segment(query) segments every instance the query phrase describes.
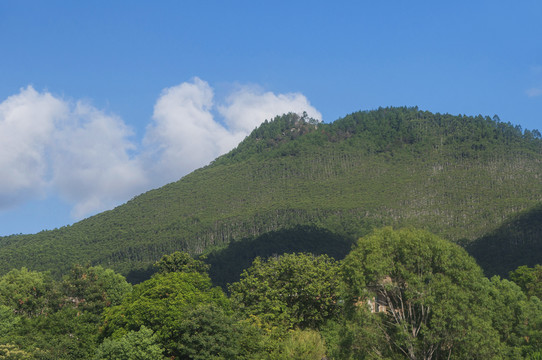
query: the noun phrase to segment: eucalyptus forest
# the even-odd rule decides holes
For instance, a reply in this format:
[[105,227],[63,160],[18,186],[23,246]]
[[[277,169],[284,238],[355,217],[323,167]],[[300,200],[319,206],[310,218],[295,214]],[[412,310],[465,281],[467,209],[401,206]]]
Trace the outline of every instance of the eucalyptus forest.
[[305,115],[287,114],[262,123],[233,150],[178,181],[137,196],[125,204],[69,226],[34,234],[0,237],[0,359],[542,359],[542,137],[540,132],[501,122],[498,117],[436,114],[414,108],[400,107],[357,112],[330,123],[321,123]]

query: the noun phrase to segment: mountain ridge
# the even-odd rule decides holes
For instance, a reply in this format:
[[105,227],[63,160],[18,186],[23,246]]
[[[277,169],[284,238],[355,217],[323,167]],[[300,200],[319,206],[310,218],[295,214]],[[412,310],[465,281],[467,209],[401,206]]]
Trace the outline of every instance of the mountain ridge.
[[373,228],[386,225],[423,227],[453,241],[468,244],[495,230],[510,217],[542,202],[542,140],[537,130],[532,131],[500,122],[499,118],[441,115],[406,107],[357,112],[329,124],[319,123],[304,116],[287,114],[263,123],[230,152],[175,182],[135,197],[127,203],[69,226],[32,235],[16,235],[0,238],[0,273],[21,266],[57,272],[72,263],[89,263],[105,265],[123,273],[147,267],[162,255],[179,249],[198,255],[211,247],[223,247],[232,241],[257,237],[269,232],[301,226],[315,226],[353,240]]

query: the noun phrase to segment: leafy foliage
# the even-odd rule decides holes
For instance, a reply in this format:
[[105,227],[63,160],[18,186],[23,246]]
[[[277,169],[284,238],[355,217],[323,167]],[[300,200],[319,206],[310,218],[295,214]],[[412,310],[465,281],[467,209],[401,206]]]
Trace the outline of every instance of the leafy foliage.
[[[24,269],[11,271],[0,278],[2,301],[0,305],[0,359],[238,359],[242,360],[309,359],[398,359],[402,358],[497,359],[538,359],[542,350],[542,303],[537,296],[539,266],[519,268],[510,275],[521,285],[494,276],[490,281],[463,249],[424,230],[382,228],[359,240],[356,247],[339,263],[326,255],[300,254],[281,254],[263,260],[257,257],[253,264],[231,288],[231,299],[213,285],[204,270],[208,266],[184,253],[173,253],[162,258],[164,267],[150,279],[132,287],[122,276],[99,266],[75,266],[60,282],[45,274]],[[22,312],[19,300],[28,298],[27,305]]]
[[100,266],[93,267],[87,266],[74,265],[68,275],[64,277],[62,284],[63,292],[67,297],[67,303],[81,309],[89,311],[100,315],[104,308],[109,306],[118,305],[124,296],[132,290],[131,286],[122,275],[116,273],[110,269],[105,269]]
[[255,315],[268,322],[279,323],[291,328],[297,327],[304,328],[318,328],[325,320],[334,316],[339,312],[337,293],[339,284],[337,278],[338,266],[334,260],[325,255],[315,256],[308,254],[285,254],[279,257],[271,257],[266,262],[257,257],[250,268],[244,271],[239,282],[232,284],[230,288],[231,296],[240,311],[248,315]]
[[122,276],[109,269],[98,267],[84,267],[76,265],[62,281],[56,281],[47,274],[29,271],[25,268],[12,270],[0,278],[0,343],[7,344],[0,351],[4,358],[17,359],[87,359],[92,357],[98,338],[98,329],[102,310],[118,301],[131,287]]
[[[386,228],[360,239],[356,248],[344,259],[343,275],[352,312],[360,311],[368,316],[376,317],[374,331],[381,332],[391,354],[399,354],[409,359],[456,358],[486,359],[500,356],[503,347],[498,338],[498,333],[492,326],[489,309],[491,303],[489,282],[485,281],[481,270],[463,249],[424,231],[406,229],[398,231]],[[367,305],[371,301],[377,301],[376,313],[369,313]]]
[[326,348],[323,340],[319,332],[311,329],[301,330],[297,329],[290,332],[283,343],[282,343],[277,352],[273,354],[273,358],[279,360],[288,360],[292,359],[301,360],[320,360],[326,357]]
[[21,322],[17,328],[9,334],[9,338],[22,349],[33,354],[34,358],[51,360],[58,359],[88,359],[92,358],[98,335],[98,329],[99,317],[91,313],[81,312],[76,309],[67,307],[46,316],[43,315],[32,318],[23,318]]
[[119,305],[108,308],[104,311],[104,323],[101,334],[102,338],[113,337],[113,339],[122,337],[130,331],[138,331],[143,325],[156,333],[159,342],[165,349],[167,356],[181,356],[181,345],[178,338],[179,330],[182,326],[183,322],[190,310],[200,304],[213,304],[226,310],[229,305],[228,299],[219,288],[213,288],[207,275],[197,273],[169,272],[155,274],[151,279],[134,286],[133,291],[125,297]]
[[24,267],[20,269],[14,269],[9,272],[0,278],[0,304],[13,309],[14,313],[31,317],[47,313],[51,311],[51,306],[54,306],[54,298],[55,294],[52,290],[53,284],[52,278],[47,274],[28,270]]
[[203,261],[197,260],[191,257],[188,253],[182,252],[177,251],[172,254],[168,255],[164,255],[155,265],[157,268],[159,273],[178,272],[194,272],[199,273],[206,274],[209,269],[209,265],[205,264]]
[[105,339],[103,343],[99,346],[94,357],[95,360],[154,360],[167,359],[162,355],[163,350],[157,342],[156,335],[149,329],[142,325],[139,331],[131,331],[119,339]]
[[519,267],[514,271],[510,272],[510,279],[518,285],[524,292],[528,297],[535,296],[542,300],[542,265],[538,264],[531,268],[527,266],[523,265]]
[[3,344],[1,345],[0,346],[0,359],[5,360],[26,360],[31,359],[31,354],[28,353],[20,349],[16,346],[12,344]]
[[19,316],[15,313],[12,307],[1,304],[0,307],[0,334],[4,334],[8,333],[18,325],[21,320]]
[[209,304],[201,304],[194,309],[189,311],[177,328],[179,354],[181,359],[207,360],[208,359],[239,359],[239,346],[238,344],[239,336],[234,319],[226,314],[222,308]]
[[529,299],[514,282],[503,280],[496,276],[491,279],[491,286],[490,295],[492,299],[490,310],[493,326],[500,333],[501,341],[507,345],[505,356],[507,358],[519,358],[524,354],[530,354],[542,349],[542,304],[538,298],[534,297]]

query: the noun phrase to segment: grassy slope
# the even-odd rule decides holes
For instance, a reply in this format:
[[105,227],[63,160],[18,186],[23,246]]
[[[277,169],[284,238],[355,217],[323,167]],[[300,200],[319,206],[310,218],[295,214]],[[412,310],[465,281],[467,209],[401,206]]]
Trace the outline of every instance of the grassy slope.
[[71,264],[88,262],[110,266],[124,273],[147,266],[163,254],[183,249],[195,254],[230,242],[300,225],[318,226],[350,239],[365,234],[370,227],[384,225],[424,227],[451,240],[469,242],[498,229],[501,223],[517,212],[532,208],[542,201],[542,140],[525,135],[515,127],[486,118],[443,115],[402,108],[391,108],[352,114],[331,124],[316,125],[292,115],[281,117],[258,128],[233,151],[176,182],[141,195],[123,205],[70,226],[36,234],[0,238],[0,272],[22,266],[59,273]]

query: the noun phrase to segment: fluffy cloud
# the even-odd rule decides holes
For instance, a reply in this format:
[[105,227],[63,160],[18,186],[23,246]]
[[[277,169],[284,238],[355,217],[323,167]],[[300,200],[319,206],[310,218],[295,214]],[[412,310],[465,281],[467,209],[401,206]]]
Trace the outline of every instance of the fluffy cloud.
[[231,133],[216,121],[211,112],[213,105],[213,91],[207,83],[197,78],[191,83],[183,83],[163,91],[154,108],[153,121],[148,127],[144,142],[146,147],[147,161],[152,172],[163,177],[160,181],[170,182],[176,180],[191,171],[209,162],[235,145],[231,138]]
[[107,115],[90,106],[79,103],[73,105],[46,92],[40,93],[30,86],[0,103],[0,166],[3,170],[3,175],[0,179],[0,211],[29,199],[48,196],[52,193],[60,196],[74,206],[73,211],[74,218],[80,218],[93,212],[103,210],[125,200],[128,195],[134,195],[134,190],[138,189],[142,190],[146,180],[137,160],[130,158],[129,153],[136,146],[127,140],[131,133],[121,120],[113,116]]
[[0,209],[9,207],[28,198],[38,196],[43,193],[47,184],[46,176],[48,171],[47,162],[47,151],[52,144],[51,136],[56,126],[55,122],[66,117],[68,110],[64,103],[47,93],[40,94],[30,86],[19,93],[8,98],[0,104],[0,166],[2,173],[0,180]]
[[[148,127],[145,143],[152,160],[149,164],[155,164],[151,167],[154,173],[163,174],[160,180],[174,181],[193,170],[204,165],[233,148],[256,127],[265,120],[289,112],[306,113],[317,119],[321,119],[321,115],[302,94],[297,93],[276,95],[270,92],[262,92],[254,87],[242,87],[227,97],[224,104],[215,104],[213,91],[207,82],[195,77],[192,82],[187,82],[163,91],[154,108],[153,123]],[[222,116],[224,125],[212,114],[217,112]]]
[[305,110],[310,117],[321,120],[322,116],[314,107],[312,107],[306,97],[299,93],[280,94],[276,95],[271,92],[262,92],[256,87],[242,87],[227,98],[225,105],[218,106],[218,110],[224,117],[227,124],[232,131],[238,131],[245,134],[249,133],[266,119],[270,119],[277,115],[292,112],[303,113]]
[[266,119],[291,111],[299,113],[306,111],[310,116],[320,119],[321,115],[302,94],[275,94],[250,87],[242,87],[228,96],[222,104],[216,104],[213,90],[208,83],[198,78],[164,90],[155,103],[152,121],[148,124],[142,145],[131,140],[132,130],[117,116],[103,112],[84,102],[70,102],[46,92],[38,92],[30,86],[0,103],[0,167],[4,170],[0,181],[0,211],[30,199],[58,196],[73,206],[72,215],[77,219],[113,207],[150,188],[174,181],[232,149],[257,126]]
[[52,182],[60,196],[74,205],[73,212],[74,218],[81,218],[93,212],[106,209],[128,199],[145,188],[148,182],[144,171],[138,159],[129,155],[137,146],[128,139],[132,134],[131,130],[124,124],[120,118],[106,114],[88,105],[78,102],[70,114],[70,119],[57,128],[53,136],[54,142],[51,166],[53,171]]

